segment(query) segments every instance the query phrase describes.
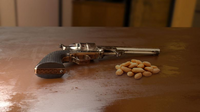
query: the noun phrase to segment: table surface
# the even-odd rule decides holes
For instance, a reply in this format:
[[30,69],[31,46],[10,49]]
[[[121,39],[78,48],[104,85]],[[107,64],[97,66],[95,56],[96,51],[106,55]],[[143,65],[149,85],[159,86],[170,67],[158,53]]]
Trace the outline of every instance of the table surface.
[[[129,111],[146,112],[150,111],[153,112],[175,112],[179,111],[184,112],[195,112],[200,111],[200,76],[199,72],[200,66],[200,38],[200,29],[196,28],[83,28],[63,28],[59,27],[43,28],[0,28],[0,111],[14,111],[45,112],[56,111],[60,112],[64,111],[71,112],[131,112]],[[76,42],[93,42],[98,45],[121,46],[128,46],[146,48],[160,48],[162,53],[158,56],[142,56],[125,55],[121,57],[107,57],[103,59],[95,61],[87,65],[66,64],[67,72],[61,79],[44,79],[37,77],[34,73],[34,68],[42,58],[51,52],[58,50],[61,43],[68,45]],[[124,62],[133,59],[138,59],[144,61],[148,61],[162,69],[160,73],[149,77],[144,77],[140,80],[136,80],[132,77],[127,77],[125,74],[121,76],[116,76],[114,66]]]

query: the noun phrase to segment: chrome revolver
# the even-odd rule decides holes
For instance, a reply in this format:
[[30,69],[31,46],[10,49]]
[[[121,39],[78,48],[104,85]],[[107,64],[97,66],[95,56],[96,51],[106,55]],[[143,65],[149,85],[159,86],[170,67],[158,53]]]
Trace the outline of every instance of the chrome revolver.
[[66,70],[65,66],[62,64],[68,62],[73,62],[77,64],[86,64],[90,63],[91,60],[100,59],[101,59],[105,56],[114,56],[118,57],[123,55],[124,54],[136,54],[153,55],[157,55],[160,53],[160,49],[140,48],[121,47],[113,46],[96,46],[96,44],[94,43],[73,43],[72,45],[66,46],[62,44],[61,43],[60,48],[63,50],[55,51],[47,55],[36,65],[35,69],[35,73],[38,77],[45,78],[50,78],[48,79],[55,78],[59,78],[63,76],[65,74]]

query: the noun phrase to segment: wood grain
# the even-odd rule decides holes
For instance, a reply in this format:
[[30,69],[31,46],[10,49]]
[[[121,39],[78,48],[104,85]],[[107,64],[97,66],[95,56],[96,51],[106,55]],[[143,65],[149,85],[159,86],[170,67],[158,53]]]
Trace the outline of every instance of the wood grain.
[[[199,112],[200,98],[200,77],[199,73],[200,63],[200,54],[199,50],[200,46],[200,35],[199,28],[113,28],[98,28],[58,27],[37,27],[33,28],[21,27],[12,27],[8,28],[0,27],[0,105],[0,110],[4,112],[8,111],[13,112],[66,112],[140,112]],[[62,78],[56,79],[42,79],[36,76],[34,72],[35,67],[48,53],[55,51],[60,50],[59,45],[61,43],[68,45],[75,42],[93,42],[98,45],[107,46],[127,46],[143,48],[160,48],[161,52],[159,56],[129,55],[124,55],[121,57],[105,57],[99,60],[95,60],[89,64],[85,65],[79,65],[68,63],[64,64],[68,72]],[[147,78],[143,76],[140,80],[136,80],[132,77],[128,77],[124,73],[121,77],[115,75],[116,70],[114,66],[131,60],[136,59],[144,61],[148,61],[160,68],[160,73]]]

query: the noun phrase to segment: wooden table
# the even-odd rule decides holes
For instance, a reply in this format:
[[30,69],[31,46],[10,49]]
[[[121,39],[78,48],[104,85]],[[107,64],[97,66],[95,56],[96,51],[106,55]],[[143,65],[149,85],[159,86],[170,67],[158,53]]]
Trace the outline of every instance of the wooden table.
[[[200,29],[196,28],[59,28],[54,27],[50,28],[0,28],[0,111],[9,111],[52,112],[107,112],[131,112],[135,111],[140,112],[195,112],[200,111],[200,76],[199,72],[200,66],[200,49]],[[128,55],[117,58],[118,57],[107,57],[101,60],[92,62],[88,65],[82,65],[70,64],[66,65],[68,71],[61,79],[44,79],[37,77],[34,73],[34,68],[43,57],[49,53],[60,49],[58,48],[60,43],[67,45],[76,42],[94,42],[98,45],[123,46],[128,46],[150,48],[160,48],[162,53],[158,56],[134,56]],[[115,76],[115,67],[113,66],[132,59],[137,59],[150,62],[153,64],[158,66],[161,70],[159,74],[148,77],[144,77],[140,80],[136,80],[125,75],[121,76]]]

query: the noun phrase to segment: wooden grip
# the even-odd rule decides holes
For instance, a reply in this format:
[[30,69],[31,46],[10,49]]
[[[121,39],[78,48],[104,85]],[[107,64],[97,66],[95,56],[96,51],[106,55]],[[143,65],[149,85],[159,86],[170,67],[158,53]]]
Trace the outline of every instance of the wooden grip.
[[61,50],[59,51],[55,51],[47,55],[37,64],[35,68],[35,72],[38,77],[50,79],[54,78],[58,78],[62,77],[65,73],[66,72],[65,67],[63,64],[62,59],[67,56],[68,56],[69,50]]

